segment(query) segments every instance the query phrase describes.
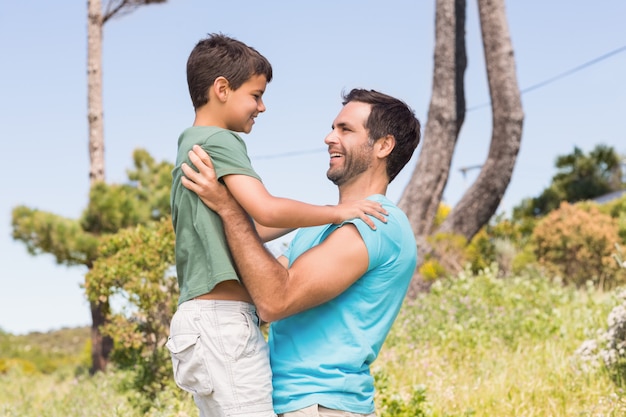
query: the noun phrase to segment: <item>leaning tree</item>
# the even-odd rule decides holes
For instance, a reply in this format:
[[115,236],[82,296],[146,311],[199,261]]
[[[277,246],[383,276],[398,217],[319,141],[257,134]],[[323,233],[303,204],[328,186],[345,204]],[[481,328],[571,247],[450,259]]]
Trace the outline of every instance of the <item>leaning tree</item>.
[[[465,38],[466,0],[436,0],[434,68],[432,94],[424,135],[423,145],[413,174],[399,201],[399,205],[409,216],[417,242],[421,261],[428,255],[437,256],[436,249],[431,246],[425,237],[438,232],[458,234],[469,240],[486,224],[496,211],[510,181],[521,142],[523,113],[515,68],[514,56],[505,13],[504,0],[478,0],[483,45],[492,109],[492,126],[491,143],[488,155],[475,182],[466,192],[441,225],[436,228],[433,223],[448,179],[453,154],[465,116],[466,110],[463,78],[467,63]],[[417,273],[409,294],[414,297],[420,286],[420,278]]]

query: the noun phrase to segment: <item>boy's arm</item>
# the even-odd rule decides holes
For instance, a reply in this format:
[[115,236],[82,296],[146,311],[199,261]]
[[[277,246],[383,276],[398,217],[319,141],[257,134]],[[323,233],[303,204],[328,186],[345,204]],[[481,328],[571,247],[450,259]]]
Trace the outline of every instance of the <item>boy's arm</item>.
[[[251,294],[261,318],[265,321],[274,321],[326,302],[340,294],[361,277],[367,270],[369,262],[368,251],[356,227],[351,224],[347,224],[331,233],[323,242],[304,253],[287,270],[285,257],[280,257],[278,262],[262,245],[247,214],[229,192],[227,188],[217,182],[209,159],[200,168],[201,174],[193,174],[182,180],[185,187],[195,192],[204,189],[209,207],[218,213],[222,219],[228,244],[245,286]],[[202,186],[195,183],[199,176],[205,177]]]
[[255,222],[254,225],[256,230],[260,237],[263,242],[269,242],[276,239],[281,237],[296,229],[294,228],[281,228],[267,227]]
[[[272,196],[258,179],[245,175],[225,175],[223,180],[236,200],[253,219],[260,225],[272,228],[292,229],[301,227],[314,226],[333,223],[337,224],[349,219],[360,218],[374,230],[375,224],[369,216],[373,216],[384,222],[387,213],[382,207],[380,203],[369,200],[361,200],[335,206],[328,205],[324,206],[310,204],[290,199]],[[199,170],[203,164],[202,159],[209,158],[208,154],[197,144],[189,153],[190,159]],[[187,165],[183,164],[182,169],[187,177],[194,174]],[[201,186],[198,191],[199,197],[206,203]],[[200,176],[193,181],[201,185],[203,182]]]

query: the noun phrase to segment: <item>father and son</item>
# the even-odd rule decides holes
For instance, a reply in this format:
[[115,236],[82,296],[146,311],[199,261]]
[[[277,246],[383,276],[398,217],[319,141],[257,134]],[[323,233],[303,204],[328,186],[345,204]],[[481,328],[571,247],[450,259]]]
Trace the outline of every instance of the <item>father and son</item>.
[[[171,196],[173,224],[176,236],[176,265],[180,293],[179,304],[172,321],[167,346],[171,353],[175,381],[179,387],[192,393],[201,417],[226,416],[256,417],[341,416],[375,416],[373,378],[369,371],[400,309],[416,265],[417,251],[412,229],[404,213],[385,197],[387,186],[410,159],[420,140],[420,124],[411,109],[402,101],[373,90],[354,89],[343,96],[343,106],[324,141],[330,158],[327,176],[339,189],[339,203],[334,206],[319,206],[270,195],[252,167],[245,144],[238,133],[250,133],[256,116],[265,111],[263,94],[272,77],[272,66],[257,50],[223,34],[212,34],[196,44],[187,61],[187,81],[195,113],[195,122],[180,135]],[[298,228],[286,252],[276,259],[263,244]],[[260,320],[270,323],[267,343],[260,328]]]

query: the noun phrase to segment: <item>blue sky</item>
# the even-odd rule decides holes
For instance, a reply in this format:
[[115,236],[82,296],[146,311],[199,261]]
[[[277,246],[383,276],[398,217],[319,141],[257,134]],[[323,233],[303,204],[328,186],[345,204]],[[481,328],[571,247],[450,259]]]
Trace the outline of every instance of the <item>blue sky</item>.
[[[434,38],[434,1],[394,0],[385,1],[355,0],[301,2],[229,0],[215,9],[216,2],[189,0],[145,7],[106,24],[104,32],[104,109],[107,182],[125,182],[134,148],[145,148],[158,160],[174,161],[178,134],[193,122],[193,111],[186,88],[185,61],[196,42],[210,32],[223,32],[254,46],[272,62],[275,75],[264,97],[268,110],[258,118],[253,132],[245,137],[253,163],[272,194],[319,204],[336,203],[336,188],[324,177],[328,162],[323,140],[340,106],[340,91],[358,87],[378,89],[407,101],[425,125],[431,90]],[[87,204],[88,184],[86,61],[86,2],[28,0],[0,4],[0,188],[0,328],[14,334],[91,324],[88,306],[80,287],[85,268],[57,266],[51,256],[30,257],[23,244],[12,241],[10,219],[12,207],[24,205],[77,219]],[[621,0],[571,1],[516,0],[507,2],[507,14],[516,60],[518,82],[522,90],[549,80],[553,81],[522,95],[525,118],[522,143],[514,174],[500,209],[507,210],[525,198],[538,195],[551,181],[556,156],[571,153],[575,145],[587,152],[601,142],[626,155],[626,136],[623,124],[626,113],[626,45],[626,2]],[[444,197],[448,204],[456,203],[478,173],[472,170],[465,179],[458,169],[484,162],[491,137],[490,108],[481,106],[489,101],[476,2],[468,1],[467,31],[468,67],[465,78],[468,112],[455,154],[450,178]],[[397,201],[415,166],[416,156],[388,189],[390,199]],[[558,76],[616,50],[621,51],[562,77]]]

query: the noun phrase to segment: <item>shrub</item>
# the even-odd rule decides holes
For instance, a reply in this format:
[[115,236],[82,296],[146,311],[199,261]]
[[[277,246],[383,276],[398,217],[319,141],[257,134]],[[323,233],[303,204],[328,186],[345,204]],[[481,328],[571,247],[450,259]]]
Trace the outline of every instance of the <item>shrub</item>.
[[[449,274],[455,274],[461,271],[464,267],[468,260],[466,248],[467,242],[464,236],[450,233],[437,233],[427,237],[428,242],[433,249],[433,253],[432,257],[426,257],[425,262],[436,258],[438,265],[436,269],[440,278]],[[444,273],[438,273],[442,271]]]
[[101,255],[86,276],[85,289],[91,302],[113,299],[119,300],[120,308],[107,312],[107,324],[101,328],[103,334],[112,338],[114,345],[110,358],[113,365],[125,370],[132,370],[134,388],[143,393],[148,401],[153,400],[163,387],[171,382],[171,359],[165,345],[169,332],[169,324],[176,307],[178,293],[176,280],[171,267],[174,263],[174,236],[170,219],[166,218],[158,222],[150,223],[127,229],[106,237],[100,247]]
[[447,273],[446,269],[436,260],[431,258],[427,260],[420,266],[418,271],[420,275],[425,281],[432,282],[436,281],[438,279],[445,277]]
[[599,332],[597,336],[584,341],[576,351],[576,356],[583,371],[590,372],[597,370],[603,366],[613,381],[619,386],[626,386],[626,290],[619,291],[616,298],[618,303],[610,312],[607,319],[607,329]]
[[423,417],[430,416],[432,413],[427,409],[426,390],[425,386],[419,385],[413,387],[407,398],[391,389],[388,376],[382,369],[374,374],[375,379],[377,407],[377,411],[380,417]]
[[484,269],[489,267],[492,263],[496,261],[496,240],[488,234],[487,228],[482,228],[472,239],[470,243],[467,247],[467,252],[472,271],[476,273]]
[[580,287],[590,280],[601,287],[613,287],[622,280],[623,276],[611,258],[611,254],[615,244],[620,241],[616,221],[609,216],[600,212],[596,205],[589,205],[586,210],[576,205],[562,203],[559,209],[552,212],[540,221],[535,228],[532,235],[532,241],[535,253],[539,262],[548,272],[560,276],[565,283],[572,283]]
[[[599,364],[603,364],[611,378],[618,386],[626,386],[626,289],[619,290],[616,296],[617,304],[610,312],[607,319],[607,330],[599,332],[599,337],[589,339],[582,343],[576,352],[582,364],[582,368],[587,371],[597,369]],[[626,269],[626,265],[621,248],[616,244],[617,253],[614,254],[614,258],[617,264],[618,268]]]
[[618,232],[622,242],[626,242],[626,195],[622,195],[624,196],[608,202],[599,206],[599,209],[604,213],[608,214],[617,221],[618,227]]

